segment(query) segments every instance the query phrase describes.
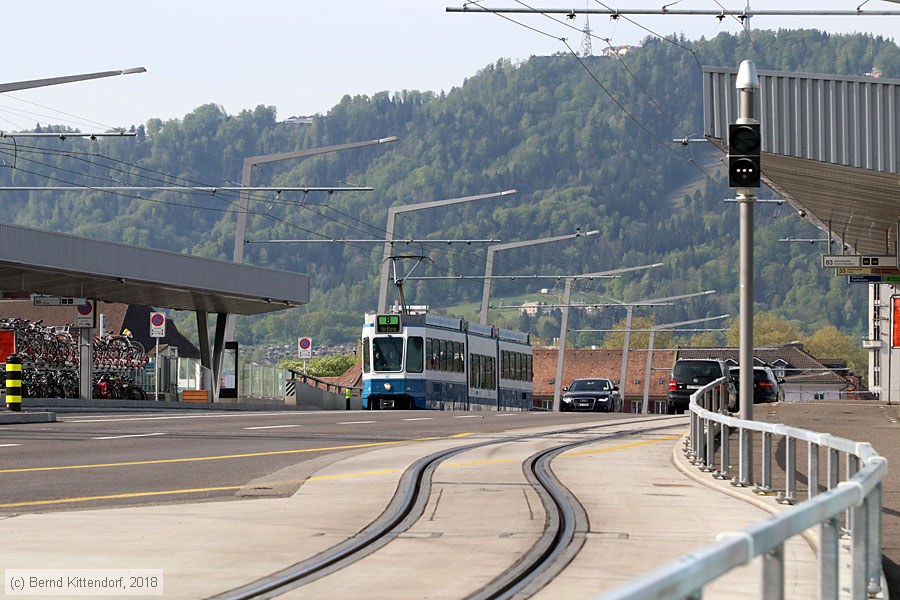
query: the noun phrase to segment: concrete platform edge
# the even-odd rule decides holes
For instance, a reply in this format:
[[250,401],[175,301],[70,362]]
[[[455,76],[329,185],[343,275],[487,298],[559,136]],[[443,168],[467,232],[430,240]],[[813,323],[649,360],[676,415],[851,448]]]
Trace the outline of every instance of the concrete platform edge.
[[[791,506],[787,505],[780,505],[774,502],[774,497],[760,496],[755,495],[750,489],[731,485],[730,480],[719,480],[706,473],[701,472],[689,462],[683,451],[685,436],[674,445],[672,461],[676,468],[691,479],[705,486],[745,502],[773,515]],[[808,530],[801,534],[813,551],[818,553],[818,535]],[[772,501],[767,501],[763,498],[772,498]]]
[[2,411],[0,414],[0,425],[7,424],[42,423],[56,422],[56,414],[52,412],[22,412]]

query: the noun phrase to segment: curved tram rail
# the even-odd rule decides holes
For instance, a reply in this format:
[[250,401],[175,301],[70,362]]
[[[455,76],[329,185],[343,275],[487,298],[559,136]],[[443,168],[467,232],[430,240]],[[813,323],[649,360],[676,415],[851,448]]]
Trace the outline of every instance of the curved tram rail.
[[[475,449],[529,439],[564,434],[583,433],[602,428],[623,425],[619,422],[481,442],[444,450],[420,458],[404,472],[391,501],[383,513],[359,534],[315,556],[236,589],[214,596],[214,600],[237,600],[253,598],[273,598],[343,569],[377,551],[414,525],[422,515],[429,499],[432,477],[438,466],[449,458]],[[519,560],[489,583],[469,596],[472,600],[499,599],[530,596],[550,582],[577,554],[584,542],[584,532],[589,530],[588,516],[576,497],[556,478],[551,469],[551,461],[560,454],[577,447],[624,437],[661,431],[684,425],[670,425],[637,430],[631,429],[604,433],[542,450],[524,461],[523,466],[527,480],[541,498],[547,517],[543,534]],[[644,423],[669,419],[646,419]]]

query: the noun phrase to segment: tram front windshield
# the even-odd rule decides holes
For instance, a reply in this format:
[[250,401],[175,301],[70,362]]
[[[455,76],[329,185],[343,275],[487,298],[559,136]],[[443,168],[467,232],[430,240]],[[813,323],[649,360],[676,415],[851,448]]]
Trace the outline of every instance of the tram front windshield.
[[403,341],[403,337],[376,337],[372,339],[373,349],[373,371],[396,372],[402,370]]

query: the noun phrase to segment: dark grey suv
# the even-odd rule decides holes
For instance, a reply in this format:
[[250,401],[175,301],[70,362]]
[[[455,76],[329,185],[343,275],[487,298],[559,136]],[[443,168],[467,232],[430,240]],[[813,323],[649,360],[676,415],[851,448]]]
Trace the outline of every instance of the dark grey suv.
[[730,376],[729,368],[723,360],[709,358],[711,359],[679,359],[675,361],[670,379],[667,406],[668,414],[681,414],[688,408],[691,394],[712,381],[723,377],[727,378],[728,399],[734,398],[736,394],[735,388]]
[[564,412],[569,411],[593,411],[616,412],[621,410],[621,399],[618,389],[609,378],[586,378],[575,380],[567,387],[561,401],[560,411]]

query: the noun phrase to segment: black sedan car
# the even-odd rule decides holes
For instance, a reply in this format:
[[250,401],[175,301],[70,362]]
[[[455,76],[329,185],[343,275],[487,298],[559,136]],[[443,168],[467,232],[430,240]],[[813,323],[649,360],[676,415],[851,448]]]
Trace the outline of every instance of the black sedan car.
[[602,378],[575,379],[566,389],[561,401],[560,410],[564,412],[571,411],[592,411],[615,412],[621,410],[621,400],[618,387],[609,379]]
[[[770,367],[764,366],[754,366],[753,371],[753,404],[783,402],[784,400],[784,391],[781,385],[784,381],[783,379],[778,379]],[[735,385],[736,390],[739,391],[740,387],[739,382],[740,371],[739,367],[731,367],[730,373]],[[740,398],[736,393],[734,405],[729,407],[732,412],[736,412],[739,408],[740,404]]]

